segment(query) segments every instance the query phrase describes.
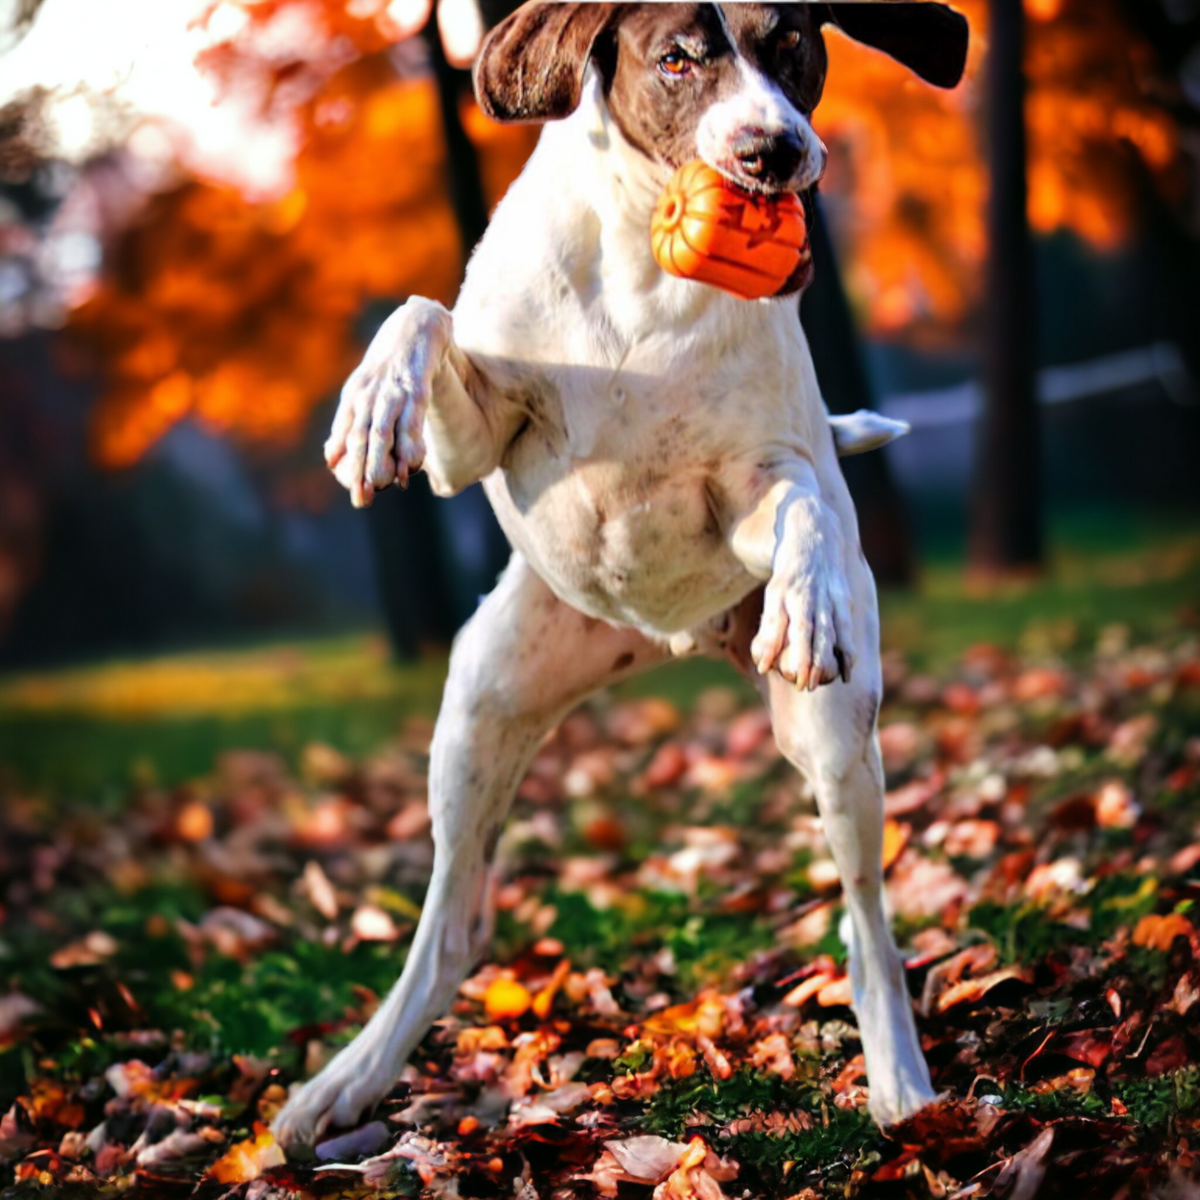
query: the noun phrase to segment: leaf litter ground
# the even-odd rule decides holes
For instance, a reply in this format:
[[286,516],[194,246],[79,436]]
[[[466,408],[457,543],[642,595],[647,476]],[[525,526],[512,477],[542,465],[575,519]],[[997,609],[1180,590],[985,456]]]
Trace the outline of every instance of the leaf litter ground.
[[887,887],[940,1103],[884,1137],[866,1117],[867,1092],[841,943],[839,886],[806,785],[779,758],[763,715],[737,688],[709,687],[682,708],[658,697],[602,699],[568,719],[538,753],[502,845],[496,943],[378,1111],[289,1163],[268,1130],[288,1088],[315,1071],[355,1034],[401,967],[432,859],[424,781],[430,724],[414,717],[379,750],[352,758],[314,741],[292,769],[270,752],[224,752],[206,775],[166,788],[145,781],[108,806],[5,785],[0,940],[0,1182],[5,1194],[296,1197],[387,1195],[576,1197],[1119,1196],[1198,1194],[1200,1169],[1200,641],[1184,619],[1173,632],[1141,640],[1114,626],[1070,647],[1042,643],[1019,653],[979,643],[931,674],[889,655],[881,738],[888,774]]

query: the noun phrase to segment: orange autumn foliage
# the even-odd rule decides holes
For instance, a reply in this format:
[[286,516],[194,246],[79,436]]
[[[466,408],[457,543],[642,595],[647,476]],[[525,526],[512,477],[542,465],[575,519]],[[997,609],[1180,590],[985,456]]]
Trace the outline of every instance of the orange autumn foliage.
[[[302,436],[315,406],[333,396],[363,349],[354,321],[369,301],[395,302],[412,292],[452,300],[461,273],[462,253],[448,197],[437,97],[431,79],[397,79],[386,48],[413,30],[399,27],[386,0],[235,0],[250,32],[204,51],[203,64],[232,89],[257,76],[264,114],[295,104],[300,133],[293,186],[281,197],[257,203],[223,183],[198,179],[155,200],[114,246],[98,287],[69,320],[74,343],[89,350],[106,387],[95,413],[92,444],[97,461],[114,468],[131,464],[184,417],[249,442],[288,446]],[[941,338],[957,329],[981,299],[988,181],[981,131],[987,0],[957,0],[973,29],[965,84],[949,93],[928,87],[888,58],[829,30],[830,73],[816,125],[832,150],[825,190],[842,245],[846,282],[862,319],[875,334]],[[1125,26],[1115,0],[1027,0],[1030,220],[1038,232],[1068,229],[1103,250],[1127,238],[1135,217],[1137,163],[1169,190],[1178,160],[1175,124],[1151,99],[1151,51]],[[468,102],[463,124],[479,152],[487,201],[494,203],[515,176],[537,137],[536,128],[496,126]],[[280,59],[265,54],[252,36],[290,8],[303,9],[310,45]],[[334,71],[347,55],[363,56]]]
[[518,1018],[530,1009],[533,998],[528,989],[518,981],[502,975],[489,985],[484,996],[484,1007],[489,1020],[500,1020]]
[[952,92],[925,86],[895,61],[830,29],[825,33],[830,59],[827,86],[814,125],[831,150],[824,190],[851,254],[843,264],[849,291],[871,328],[888,334],[921,319],[940,325],[959,320],[971,303],[974,277],[986,253],[985,208],[987,187],[977,115],[984,45],[979,35],[985,23],[986,0],[964,0],[956,5],[971,21],[971,46],[965,82]]
[[1171,913],[1164,916],[1151,914],[1140,918],[1132,936],[1133,943],[1138,946],[1166,952],[1170,950],[1177,936],[1189,937],[1193,931],[1193,927],[1186,917],[1178,913]]
[[[1056,0],[1060,11],[1036,27],[1025,60],[1031,87],[1026,106],[1029,146],[1029,217],[1035,231],[1046,233],[1068,228],[1101,250],[1112,250],[1130,235],[1137,209],[1137,171],[1129,169],[1137,159],[1168,193],[1180,182],[1174,172],[1178,159],[1178,130],[1173,119],[1153,102],[1153,50],[1126,26],[1113,0]],[[1027,0],[1035,9],[1049,0]]]
[[269,1169],[284,1165],[287,1161],[285,1153],[264,1123],[255,1121],[253,1135],[244,1141],[236,1144],[210,1167],[208,1173],[210,1177],[220,1183],[238,1185],[257,1178]]
[[[782,1003],[790,1007],[801,1008],[812,998],[816,996],[819,1005],[826,1006],[850,1002],[845,990],[849,983],[848,979],[835,970],[817,972],[811,975],[786,994],[782,999]],[[828,991],[833,998],[827,1001],[823,998]]]
[[[415,291],[446,302],[452,301],[462,269],[462,250],[448,196],[437,99],[432,80],[398,80],[383,56],[362,59],[337,73],[302,110],[306,143],[296,159],[294,187],[275,202],[251,203],[231,187],[199,180],[152,201],[141,221],[122,238],[108,273],[90,299],[73,314],[70,329],[75,345],[92,352],[109,385],[94,415],[92,444],[96,459],[111,468],[131,465],[176,422],[191,415],[207,429],[251,441],[289,444],[301,436],[312,408],[335,392],[362,352],[353,323],[368,300],[396,301]],[[501,130],[480,144],[486,184],[494,196],[516,175],[531,144],[527,130]]]
[[[830,147],[830,168],[824,186],[848,251],[844,265],[851,294],[868,328],[885,335],[914,328],[927,336],[954,327],[979,301],[987,245],[985,217],[989,181],[980,121],[986,100],[984,72],[988,35],[986,0],[954,0],[971,25],[971,45],[965,82],[949,93],[925,86],[888,58],[829,30],[829,80],[814,124]],[[1174,187],[1178,134],[1172,118],[1154,102],[1151,85],[1152,50],[1124,23],[1115,0],[1026,0],[1029,220],[1039,234],[1066,229],[1104,251],[1128,237],[1135,220],[1138,160],[1166,191]]]
[[86,1116],[84,1106],[72,1098],[67,1089],[60,1083],[47,1079],[34,1079],[30,1085],[30,1092],[26,1108],[32,1118],[38,1121],[51,1121],[70,1129],[75,1129],[82,1125]]
[[570,972],[570,961],[564,957],[556,966],[550,978],[532,999],[532,1008],[536,1016],[544,1020],[548,1018],[554,1004],[554,1000]]
[[357,57],[375,55],[420,32],[427,23],[433,0],[267,0],[208,0],[188,26],[214,40],[196,55],[195,61],[224,92],[247,91],[254,95],[262,113],[284,111],[311,92],[334,69]]
[[890,819],[885,822],[883,834],[882,865],[885,872],[897,861],[906,847],[912,831],[909,827]]

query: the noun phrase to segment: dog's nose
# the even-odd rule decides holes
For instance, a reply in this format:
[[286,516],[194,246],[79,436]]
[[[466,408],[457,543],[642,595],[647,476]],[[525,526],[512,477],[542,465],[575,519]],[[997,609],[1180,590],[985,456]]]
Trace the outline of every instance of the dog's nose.
[[739,138],[732,149],[742,170],[749,177],[766,184],[785,184],[794,177],[804,155],[804,147],[798,135],[790,131],[767,135],[755,132],[747,134]]

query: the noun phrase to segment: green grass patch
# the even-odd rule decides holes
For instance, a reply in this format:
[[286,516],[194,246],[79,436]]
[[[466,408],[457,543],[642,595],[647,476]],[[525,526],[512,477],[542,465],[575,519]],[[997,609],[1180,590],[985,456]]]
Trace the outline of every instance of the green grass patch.
[[1039,653],[1083,654],[1091,650],[1100,631],[1112,625],[1125,625],[1138,637],[1155,638],[1178,631],[1181,612],[1194,612],[1200,591],[1200,542],[1193,519],[1181,514],[1142,513],[1098,508],[1061,514],[1050,523],[1048,569],[1042,578],[975,593],[965,584],[961,557],[946,555],[923,568],[920,586],[911,592],[887,591],[881,595],[883,646],[904,651],[923,669],[944,668],[972,644],[983,642]]
[[1087,894],[1079,898],[1079,907],[1090,910],[1089,928],[1083,929],[1055,919],[1044,905],[1030,901],[1007,906],[986,900],[970,909],[968,925],[994,942],[1004,962],[1033,963],[1062,948],[1074,945],[1097,946],[1114,935],[1121,926],[1131,927],[1153,910],[1157,897],[1157,885],[1153,879],[1122,873],[1099,878]]
[[[27,786],[95,799],[138,778],[170,784],[208,772],[219,753],[248,746],[278,751],[291,761],[306,743],[319,740],[355,757],[371,752],[394,734],[405,717],[436,715],[446,668],[444,658],[399,666],[389,661],[384,640],[373,635],[105,663],[0,678],[0,763]],[[1090,651],[1100,630],[1114,624],[1128,625],[1135,635],[1155,636],[1178,629],[1180,612],[1194,611],[1200,591],[1200,538],[1183,518],[1094,512],[1060,519],[1052,530],[1051,564],[1045,579],[979,596],[965,588],[960,559],[939,560],[924,571],[920,586],[911,592],[885,592],[881,597],[884,646],[905,652],[921,668],[943,667],[977,641],[1068,654]],[[726,663],[693,659],[668,665],[616,688],[617,696],[661,695],[687,711],[701,692],[715,686],[732,688],[749,702],[755,689]]]
[[392,663],[380,638],[360,636],[247,650],[202,652],[140,661],[117,661],[0,679],[0,765],[24,784],[62,797],[85,796],[92,802],[133,782],[171,785],[209,773],[222,752],[250,747],[278,752],[291,764],[306,744],[322,741],[353,757],[370,753],[396,734],[406,717],[436,714],[445,674],[445,661],[437,659],[402,665]]
[[[1165,1075],[1136,1079],[1118,1079],[1111,1084],[1112,1095],[1127,1108],[1127,1119],[1149,1131],[1161,1133],[1177,1119],[1191,1117],[1200,1112],[1200,1068],[1188,1067]],[[1093,1090],[1082,1094],[1070,1088],[1044,1092],[1013,1083],[1003,1093],[1003,1107],[1008,1110],[1026,1113],[1043,1122],[1069,1116],[1101,1117],[1111,1112],[1109,1101]]]
[[787,1080],[747,1068],[737,1071],[726,1081],[716,1081],[706,1069],[700,1069],[692,1077],[668,1082],[651,1098],[644,1121],[646,1130],[674,1140],[685,1140],[699,1116],[720,1127],[756,1113],[805,1116],[812,1127],[799,1131],[775,1132],[760,1130],[719,1134],[717,1148],[724,1153],[732,1151],[741,1162],[755,1167],[768,1178],[781,1180],[784,1163],[792,1163],[792,1170],[803,1172],[820,1167],[829,1170],[839,1163],[851,1165],[882,1143],[882,1136],[865,1111],[846,1111],[827,1104],[813,1081]]
[[[717,911],[680,893],[638,889],[607,908],[595,908],[584,893],[550,890],[543,899],[558,911],[549,933],[567,945],[577,947],[580,964],[597,966],[618,975],[632,955],[649,956],[666,947],[676,963],[675,986],[683,993],[720,978],[729,966],[775,944],[774,925],[753,913]],[[507,949],[527,938],[527,931],[502,919],[498,931],[501,946]]]

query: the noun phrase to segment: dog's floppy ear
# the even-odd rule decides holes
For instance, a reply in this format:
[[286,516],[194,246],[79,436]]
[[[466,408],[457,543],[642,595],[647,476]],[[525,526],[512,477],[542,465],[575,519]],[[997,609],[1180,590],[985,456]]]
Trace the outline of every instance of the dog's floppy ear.
[[833,23],[853,39],[883,51],[915,72],[919,77],[939,87],[954,88],[961,79],[965,68],[969,38],[969,26],[965,17],[946,5],[925,0],[876,0],[872,2],[826,3],[825,23]]
[[494,121],[516,123],[539,123],[568,116],[579,104],[586,68],[596,40],[609,25],[617,5],[605,3],[565,3],[558,0],[529,0],[494,29],[484,43],[474,67],[474,87],[480,107]]

